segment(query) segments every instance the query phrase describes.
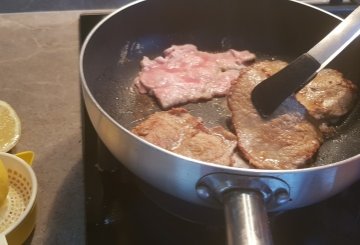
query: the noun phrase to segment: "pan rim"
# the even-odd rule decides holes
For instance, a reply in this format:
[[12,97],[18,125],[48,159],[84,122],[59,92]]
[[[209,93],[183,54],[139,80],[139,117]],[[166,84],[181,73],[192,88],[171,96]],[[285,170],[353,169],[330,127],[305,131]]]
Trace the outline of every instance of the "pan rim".
[[[353,162],[354,164],[359,163],[360,154],[351,157],[337,162],[329,163],[325,165],[295,169],[288,169],[284,170],[270,169],[243,168],[227,166],[209,162],[206,162],[191,158],[178,154],[162,148],[149,142],[134,134],[123,126],[112,117],[102,108],[93,95],[90,90],[85,79],[83,66],[84,54],[89,42],[94,34],[105,23],[111,18],[120,12],[130,7],[146,1],[148,0],[137,0],[124,5],[106,16],[101,20],[96,25],[89,33],[85,39],[81,48],[79,61],[80,65],[80,73],[82,89],[90,99],[91,101],[97,108],[103,116],[113,124],[127,134],[133,137],[138,141],[158,150],[164,153],[172,155],[174,157],[179,158],[193,164],[198,164],[208,166],[216,169],[219,171],[234,171],[246,174],[270,174],[268,175],[277,174],[291,174],[307,172],[323,171],[325,169],[337,168],[338,166]],[[328,15],[341,21],[344,19],[318,7],[307,3],[296,0],[288,0],[291,2],[309,7]]]

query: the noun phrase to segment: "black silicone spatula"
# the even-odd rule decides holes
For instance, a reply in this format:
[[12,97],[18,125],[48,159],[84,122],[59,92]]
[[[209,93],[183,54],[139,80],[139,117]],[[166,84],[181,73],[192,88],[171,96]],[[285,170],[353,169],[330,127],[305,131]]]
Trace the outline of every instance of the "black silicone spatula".
[[272,114],[281,103],[288,97],[305,86],[313,77],[335,57],[350,43],[360,34],[360,7],[358,7],[345,19],[323,39],[306,53],[303,54],[279,72],[265,80],[256,86],[252,92],[251,97],[253,104],[260,114],[261,116],[266,117]]

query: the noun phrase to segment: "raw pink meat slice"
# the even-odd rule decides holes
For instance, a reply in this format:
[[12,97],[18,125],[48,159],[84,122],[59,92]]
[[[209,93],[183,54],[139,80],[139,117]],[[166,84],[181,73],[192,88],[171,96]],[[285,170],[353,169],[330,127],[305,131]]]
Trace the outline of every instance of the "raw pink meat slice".
[[174,45],[164,51],[164,56],[159,56],[152,60],[145,56],[141,62],[142,69],[135,81],[135,83],[141,93],[147,93],[156,97],[161,107],[165,109],[176,105],[203,100],[208,100],[214,97],[224,96],[228,94],[232,81],[238,78],[240,72],[247,64],[255,59],[255,54],[246,51],[238,51],[231,49],[225,52],[219,53],[213,53],[198,51],[197,47],[191,44],[179,45],[181,46]]

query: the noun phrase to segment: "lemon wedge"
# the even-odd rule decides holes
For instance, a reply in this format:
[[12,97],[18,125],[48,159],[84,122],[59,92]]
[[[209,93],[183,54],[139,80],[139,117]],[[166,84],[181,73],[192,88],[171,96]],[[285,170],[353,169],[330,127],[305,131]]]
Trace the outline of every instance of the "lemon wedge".
[[7,169],[5,167],[2,161],[0,159],[0,207],[2,206],[6,199],[7,195],[9,191],[9,182]]
[[20,120],[14,109],[7,103],[4,101],[0,101],[0,152],[7,152],[16,145],[20,137],[21,131],[21,125]]

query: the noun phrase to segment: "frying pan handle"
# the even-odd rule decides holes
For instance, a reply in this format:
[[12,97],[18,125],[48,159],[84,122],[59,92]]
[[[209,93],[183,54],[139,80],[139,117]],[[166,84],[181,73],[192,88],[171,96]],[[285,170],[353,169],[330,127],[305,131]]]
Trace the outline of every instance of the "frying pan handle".
[[225,192],[223,195],[223,201],[226,221],[228,245],[239,245],[250,244],[255,245],[272,244],[272,239],[268,222],[267,213],[262,195],[255,191],[247,191],[235,189]]
[[225,173],[212,173],[201,178],[198,182],[196,188],[197,193],[200,198],[215,206],[223,205],[225,210],[225,214],[227,230],[228,245],[265,245],[272,244],[271,235],[268,222],[267,211],[276,209],[288,202],[291,198],[289,185],[281,179],[271,176],[254,176]]

